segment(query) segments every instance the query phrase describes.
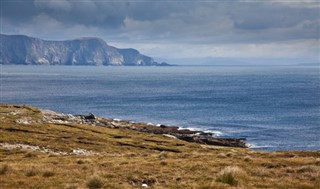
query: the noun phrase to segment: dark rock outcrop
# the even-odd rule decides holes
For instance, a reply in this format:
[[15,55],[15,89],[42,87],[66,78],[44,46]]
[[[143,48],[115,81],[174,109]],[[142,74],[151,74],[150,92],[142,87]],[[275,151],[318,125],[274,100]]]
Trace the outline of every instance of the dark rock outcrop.
[[115,65],[138,66],[167,66],[167,63],[156,63],[153,58],[140,54],[136,49],[119,49],[108,45],[104,40],[97,38],[83,38],[71,40],[59,41],[51,41],[20,35],[6,35],[0,34],[0,64],[9,64],[32,65]]
[[142,132],[146,132],[156,134],[163,134],[173,136],[177,138],[178,139],[186,141],[210,145],[225,146],[235,147],[246,148],[245,138],[215,138],[213,133],[211,133],[200,131],[195,131],[187,129],[181,129],[178,127],[174,126],[170,126],[160,125],[159,127],[150,125],[144,125],[141,123],[139,123],[143,125],[136,125],[134,129]]
[[189,142],[193,142],[203,144],[220,146],[224,146],[245,148],[247,147],[245,141],[244,143],[245,138],[216,138],[213,133],[209,133],[201,131],[195,131],[187,129],[180,129],[179,127],[162,125],[158,126],[151,125],[144,123],[135,123],[127,121],[120,120],[108,119],[91,114],[87,115],[74,115],[57,113],[52,111],[46,110],[42,110],[43,117],[42,122],[47,123],[70,124],[86,124],[88,125],[99,126],[116,129],[126,129],[155,134],[161,134],[168,137],[183,140]]

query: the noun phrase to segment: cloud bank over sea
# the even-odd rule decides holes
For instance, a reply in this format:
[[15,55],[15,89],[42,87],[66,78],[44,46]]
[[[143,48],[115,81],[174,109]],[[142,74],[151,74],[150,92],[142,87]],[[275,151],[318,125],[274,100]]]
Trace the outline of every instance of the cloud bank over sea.
[[1,33],[8,34],[23,34],[53,40],[61,40],[89,36],[102,38],[112,45],[124,48],[133,47],[151,56],[164,58],[169,61],[178,61],[179,59],[224,58],[283,59],[311,62],[319,62],[319,36],[320,18],[319,13],[320,5],[318,1],[307,0],[295,1],[276,0],[259,2],[243,0],[223,1],[148,1],[106,1],[84,0],[80,1],[64,0],[37,0],[15,1],[1,0]]

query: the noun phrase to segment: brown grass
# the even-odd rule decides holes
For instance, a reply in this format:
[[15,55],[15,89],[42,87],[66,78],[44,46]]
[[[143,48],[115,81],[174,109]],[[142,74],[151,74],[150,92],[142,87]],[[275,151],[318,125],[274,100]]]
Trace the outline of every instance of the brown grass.
[[[91,187],[114,188],[141,188],[143,182],[152,188],[229,188],[234,186],[244,188],[320,188],[320,172],[319,167],[320,152],[276,152],[272,153],[242,149],[222,147],[216,148],[204,148],[199,144],[188,143],[158,135],[143,133],[122,129],[112,129],[74,124],[44,124],[36,123],[28,125],[17,123],[13,120],[28,116],[35,120],[40,119],[39,111],[34,108],[8,106],[0,106],[0,143],[21,144],[44,147],[53,151],[68,153],[75,149],[82,149],[94,152],[96,154],[82,155],[59,155],[25,149],[7,149],[0,146],[0,186],[7,189],[26,188],[87,188]],[[22,112],[15,115],[9,113],[14,111]],[[7,128],[15,128],[14,132]],[[128,136],[126,137],[113,137],[115,136]]]
[[104,186],[104,182],[103,179],[99,178],[101,177],[95,176],[91,178],[90,178],[86,185],[89,189],[98,189],[103,187]]
[[228,184],[231,186],[237,186],[244,183],[246,180],[247,175],[245,171],[237,166],[229,166],[225,168],[217,175],[216,182],[220,182],[223,183]]
[[38,172],[34,167],[32,168],[27,170],[25,174],[25,176],[30,177],[36,176],[38,173]]
[[6,174],[9,170],[9,167],[6,163],[4,166],[3,164],[0,168],[0,175],[2,175]]
[[44,177],[51,177],[55,175],[56,174],[52,171],[46,171],[41,175]]

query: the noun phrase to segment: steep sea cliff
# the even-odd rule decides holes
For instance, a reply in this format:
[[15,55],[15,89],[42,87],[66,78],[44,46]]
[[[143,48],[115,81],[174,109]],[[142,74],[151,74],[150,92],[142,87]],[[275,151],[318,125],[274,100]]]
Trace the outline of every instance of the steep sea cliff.
[[90,37],[61,41],[52,41],[20,35],[6,35],[0,34],[0,64],[41,65],[110,65],[141,66],[165,66],[169,64],[165,63],[158,63],[153,58],[144,55],[135,49],[130,48],[128,49],[119,49],[109,45],[103,40],[99,38]]

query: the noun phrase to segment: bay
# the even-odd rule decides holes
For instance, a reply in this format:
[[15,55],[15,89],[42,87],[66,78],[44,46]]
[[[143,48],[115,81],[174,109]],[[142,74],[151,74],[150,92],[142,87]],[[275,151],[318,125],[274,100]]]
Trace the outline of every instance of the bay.
[[186,66],[164,67],[100,67],[78,66],[11,66],[1,65],[0,103],[26,104],[65,113],[78,114],[84,114],[93,113],[104,117],[146,122],[156,124],[174,125],[186,128],[191,128],[214,132],[220,137],[246,137],[252,148],[270,151],[285,150],[320,150],[320,88],[319,67],[313,66],[240,66]]

